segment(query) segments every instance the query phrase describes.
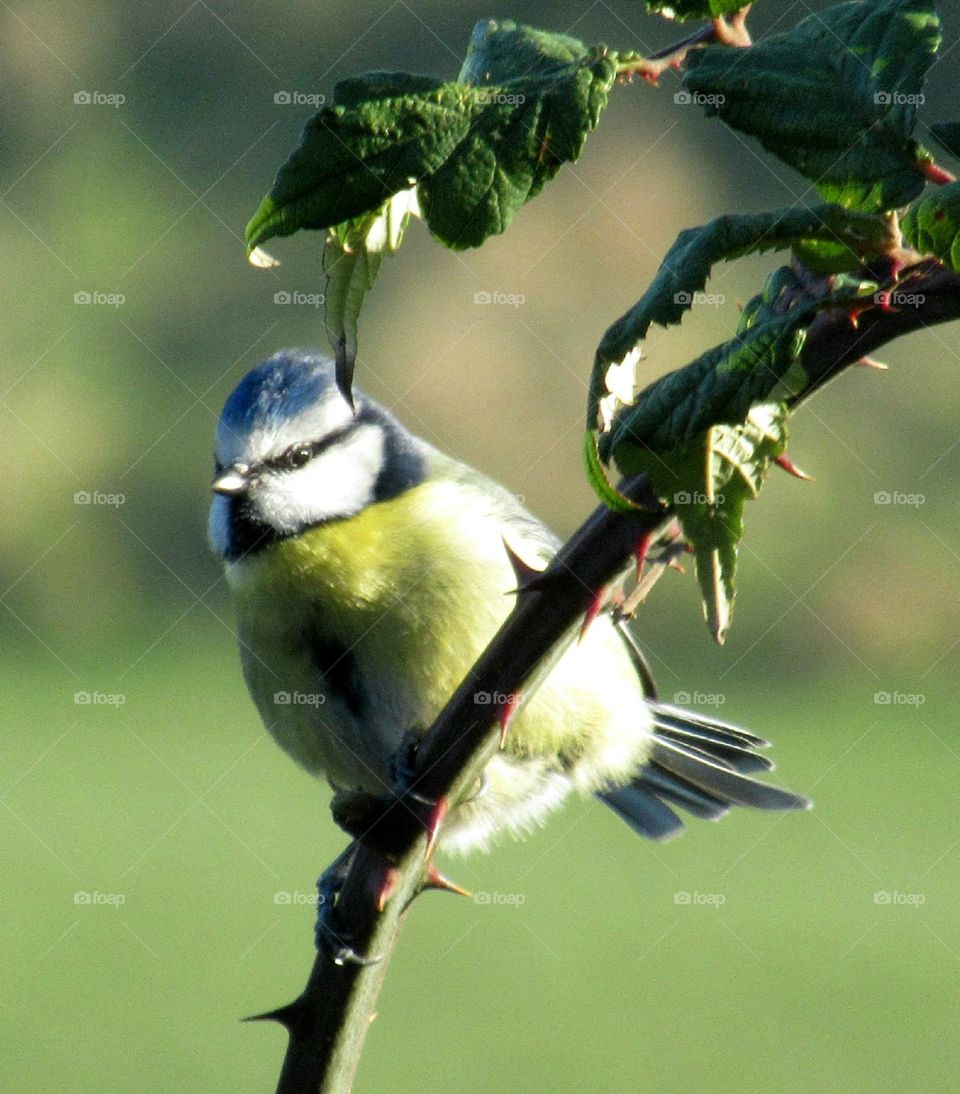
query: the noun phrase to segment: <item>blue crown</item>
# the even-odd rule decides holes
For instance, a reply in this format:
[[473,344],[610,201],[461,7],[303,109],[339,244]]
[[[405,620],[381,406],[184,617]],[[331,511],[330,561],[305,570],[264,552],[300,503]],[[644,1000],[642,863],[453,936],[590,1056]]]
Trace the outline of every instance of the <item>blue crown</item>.
[[224,423],[240,434],[248,433],[254,426],[272,420],[279,424],[292,418],[324,399],[335,384],[334,367],[330,360],[310,351],[295,349],[279,351],[248,373],[230,395],[225,404],[222,416]]

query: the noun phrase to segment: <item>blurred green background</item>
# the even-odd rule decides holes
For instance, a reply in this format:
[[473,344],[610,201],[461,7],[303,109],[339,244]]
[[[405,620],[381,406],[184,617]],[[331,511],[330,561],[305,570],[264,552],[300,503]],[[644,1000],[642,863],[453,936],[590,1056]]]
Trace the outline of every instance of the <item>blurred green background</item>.
[[[310,965],[313,879],[343,843],[327,814],[327,795],[267,740],[241,681],[225,589],[204,542],[212,431],[223,399],[245,370],[281,346],[322,344],[321,313],[309,304],[275,304],[274,294],[320,292],[319,236],[305,235],[272,246],[284,265],[269,274],[245,265],[241,232],[312,107],[274,102],[278,92],[329,95],[336,78],[381,66],[455,75],[475,19],[504,15],[645,52],[675,39],[677,28],[644,16],[641,3],[527,3],[497,10],[475,3],[151,3],[19,0],[3,7],[0,236],[5,263],[0,457],[4,470],[2,607],[2,959],[5,975],[0,1082],[7,1091],[272,1090],[285,1042],[279,1027],[238,1022],[297,995]],[[648,846],[593,802],[575,802],[531,840],[448,868],[478,899],[426,896],[411,914],[387,981],[358,1080],[358,1090],[852,1091],[956,1089],[960,1008],[960,732],[955,711],[960,650],[957,383],[960,329],[940,328],[887,348],[888,374],[854,369],[796,420],[790,452],[816,484],[776,476],[749,515],[736,621],[725,649],[713,648],[701,620],[692,576],[664,578],[637,623],[667,696],[683,696],[774,739],[780,781],[817,799],[813,814],[694,823],[676,844]],[[417,225],[366,304],[358,379],[421,434],[506,483],[564,534],[593,507],[579,464],[580,425],[591,353],[605,326],[640,295],[677,230],[729,210],[770,208],[810,196],[802,181],[693,108],[675,104],[675,77],[618,91],[583,157],[481,252],[446,253]],[[651,339],[645,374],[653,378],[726,336],[772,260],[721,268],[709,288],[726,301]],[[960,14],[949,4],[943,58],[932,72],[925,121],[955,115]],[[757,32],[827,7],[765,0],[754,13]],[[520,306],[474,304],[478,291],[524,297]]]

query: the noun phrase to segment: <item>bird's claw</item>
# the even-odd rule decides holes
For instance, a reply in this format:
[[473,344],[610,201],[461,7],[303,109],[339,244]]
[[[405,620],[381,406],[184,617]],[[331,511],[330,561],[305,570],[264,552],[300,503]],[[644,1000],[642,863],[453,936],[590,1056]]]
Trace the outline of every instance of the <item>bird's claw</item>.
[[326,953],[337,966],[351,965],[368,966],[380,962],[384,955],[363,955],[351,945],[351,934],[339,923],[336,909],[338,898],[351,867],[355,853],[355,845],[351,844],[318,879],[317,886],[318,895],[315,940],[317,950]]

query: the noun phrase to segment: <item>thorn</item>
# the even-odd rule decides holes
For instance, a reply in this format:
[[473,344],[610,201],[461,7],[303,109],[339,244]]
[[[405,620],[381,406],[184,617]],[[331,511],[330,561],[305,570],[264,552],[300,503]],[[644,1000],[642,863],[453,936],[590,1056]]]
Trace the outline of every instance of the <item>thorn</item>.
[[848,311],[848,317],[852,327],[856,330],[859,326],[859,320],[861,315],[869,309],[869,305],[856,305]]
[[521,558],[506,539],[502,537],[504,547],[518,583],[517,593],[531,591],[536,588],[537,580],[542,577],[543,571],[534,568]]
[[955,176],[938,165],[932,160],[922,159],[917,161],[916,165],[921,174],[929,181],[938,185],[946,185],[957,181]]
[[449,892],[469,897],[473,895],[470,891],[458,885],[444,875],[431,863],[427,871],[423,888]]
[[288,1031],[292,1030],[298,1018],[301,1007],[301,1000],[298,999],[291,1003],[280,1007],[272,1011],[246,1017],[241,1020],[245,1022],[274,1021],[284,1026]]
[[509,725],[515,715],[520,703],[520,695],[515,693],[509,696],[505,704],[501,708],[498,720],[500,727],[500,740],[499,747],[501,750],[504,748]]
[[425,861],[430,861],[433,856],[441,827],[449,809],[449,800],[445,797],[441,797],[436,803],[427,825],[428,838],[424,853]]
[[857,362],[858,366],[872,369],[880,371],[888,371],[889,366],[875,359],[868,356],[865,356]]
[[550,572],[546,571],[533,571],[533,576],[523,585],[514,590],[508,590],[508,594],[516,593],[516,594],[546,590],[555,585],[560,579],[561,575],[555,571]]
[[882,290],[876,294],[875,299],[877,305],[881,311],[887,312],[896,311],[891,302],[892,294],[890,290]]
[[601,589],[594,597],[585,615],[583,623],[581,627],[578,639],[578,643],[583,641],[590,626],[600,613],[604,604],[605,596],[605,590]]
[[793,462],[786,454],[782,454],[775,458],[774,462],[782,469],[795,477],[804,481],[815,481],[813,477],[800,469]]
[[382,913],[387,904],[396,891],[400,878],[400,871],[394,867],[388,867],[384,874],[382,882],[376,900],[376,907],[378,912]]
[[891,256],[889,272],[889,278],[896,282],[900,280],[900,275],[907,266],[906,262],[902,258]]
[[685,575],[687,571],[677,558],[671,558],[668,563],[668,567],[675,570],[681,574]]
[[645,533],[634,548],[634,553],[637,561],[636,580],[639,582],[642,576],[643,567],[652,543],[652,533]]

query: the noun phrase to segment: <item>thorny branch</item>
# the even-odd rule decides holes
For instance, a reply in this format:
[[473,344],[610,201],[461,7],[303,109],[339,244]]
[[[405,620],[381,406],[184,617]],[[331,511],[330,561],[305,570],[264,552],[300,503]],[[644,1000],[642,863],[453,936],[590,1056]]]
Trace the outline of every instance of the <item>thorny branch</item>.
[[[620,485],[622,492],[642,507],[632,513],[614,513],[601,506],[583,524],[542,574],[522,585],[512,613],[427,733],[416,753],[414,775],[383,810],[380,821],[358,837],[349,870],[334,911],[346,948],[340,955],[321,947],[302,995],[291,1004],[262,1017],[278,1020],[289,1030],[289,1044],[278,1088],[284,1094],[312,1091],[344,1092],[350,1089],[386,970],[404,916],[412,900],[427,888],[452,888],[430,865],[433,842],[447,807],[467,796],[508,728],[510,710],[475,704],[475,691],[507,696],[532,690],[539,667],[560,644],[568,642],[608,589],[627,570],[640,542],[668,542],[667,556],[677,543],[669,510],[654,497],[644,475]],[[801,361],[815,391],[886,343],[918,330],[960,318],[960,277],[933,261],[925,261],[904,272],[898,284],[921,303],[905,309],[873,307],[853,322],[848,312],[823,312],[810,327]],[[376,958],[368,964],[342,958],[350,951]]]

